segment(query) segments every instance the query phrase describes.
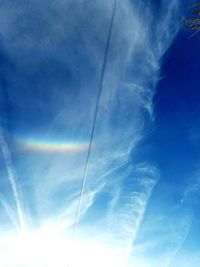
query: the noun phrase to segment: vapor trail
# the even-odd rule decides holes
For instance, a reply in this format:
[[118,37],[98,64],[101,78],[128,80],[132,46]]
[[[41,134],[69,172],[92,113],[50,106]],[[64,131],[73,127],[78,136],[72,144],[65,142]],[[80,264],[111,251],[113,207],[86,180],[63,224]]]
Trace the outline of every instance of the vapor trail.
[[130,232],[131,237],[129,242],[128,243],[126,251],[125,260],[125,266],[128,266],[130,256],[132,251],[132,247],[138,233],[139,229],[144,217],[145,211],[146,213],[146,208],[150,199],[154,188],[157,182],[156,180],[151,180],[147,190],[146,194],[139,195],[135,200],[136,204],[138,201],[138,216],[136,219],[135,224],[135,228],[134,226],[131,234]]
[[75,222],[73,234],[73,242],[76,240],[77,230],[79,219],[82,201],[86,183],[87,179],[88,166],[92,147],[97,118],[102,92],[103,85],[105,72],[106,66],[107,65],[108,53],[111,39],[113,24],[115,15],[116,7],[117,0],[114,0],[113,5],[112,13],[110,23],[105,50],[101,72],[99,83],[99,86],[97,94],[95,110],[94,111],[94,116],[92,122],[92,126],[90,136],[88,152],[87,153],[85,165],[83,179],[82,187],[79,199],[79,201],[75,218]]
[[3,134],[3,130],[1,126],[0,127],[0,146],[3,158],[5,162],[6,169],[8,174],[8,180],[11,186],[12,191],[15,201],[18,217],[19,223],[21,228],[24,229],[25,229],[25,222],[23,213],[20,201],[20,199],[16,184],[15,173],[13,169],[11,157],[6,141]]
[[0,200],[0,201],[8,216],[11,221],[16,228],[17,230],[18,228],[18,223],[16,219],[13,214],[13,210],[12,209],[8,204],[2,197]]

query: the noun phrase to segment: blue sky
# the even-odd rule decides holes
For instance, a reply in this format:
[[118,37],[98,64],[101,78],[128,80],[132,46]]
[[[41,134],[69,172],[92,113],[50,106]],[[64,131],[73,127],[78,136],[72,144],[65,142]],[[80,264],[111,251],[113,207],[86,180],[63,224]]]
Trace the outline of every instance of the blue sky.
[[[15,2],[8,0],[0,4],[0,188],[0,266],[5,267],[59,266],[152,267],[184,267],[197,266],[200,259],[199,216],[200,181],[199,156],[200,123],[199,92],[199,65],[200,59],[198,34],[190,38],[190,33],[182,29],[181,22],[190,9],[186,8],[195,1],[140,1],[126,0],[117,2],[111,32],[109,36],[114,1],[95,1],[76,0]],[[73,236],[90,141],[93,124],[94,131],[86,176],[86,181],[81,202],[75,238]],[[95,124],[94,119],[104,59],[106,58],[101,92]]]

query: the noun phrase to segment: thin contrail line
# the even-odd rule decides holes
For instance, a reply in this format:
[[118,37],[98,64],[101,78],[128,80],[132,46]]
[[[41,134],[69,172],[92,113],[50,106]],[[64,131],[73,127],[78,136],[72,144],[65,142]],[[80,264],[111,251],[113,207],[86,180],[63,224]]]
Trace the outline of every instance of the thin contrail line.
[[4,209],[10,220],[17,230],[18,228],[19,230],[19,226],[18,222],[14,216],[14,213],[12,209],[6,201],[2,198],[1,197],[0,201]]
[[75,242],[77,233],[77,229],[79,221],[81,206],[85,189],[85,184],[86,186],[88,168],[89,162],[92,146],[96,124],[98,112],[99,110],[100,101],[102,93],[103,84],[104,80],[105,72],[106,67],[108,58],[108,54],[111,38],[113,25],[115,14],[116,8],[116,4],[117,0],[114,0],[113,4],[113,8],[111,17],[109,29],[107,39],[102,67],[101,70],[101,74],[99,82],[99,88],[97,94],[96,106],[95,107],[94,114],[91,131],[90,136],[88,152],[87,153],[85,165],[83,179],[82,187],[79,199],[79,201],[75,218],[75,221],[73,233],[73,242]]
[[15,174],[12,166],[12,162],[9,150],[5,139],[3,134],[3,130],[1,126],[0,127],[0,146],[5,164],[8,175],[8,180],[12,189],[12,191],[15,201],[18,217],[19,223],[21,228],[23,229],[25,228],[25,224],[24,217],[20,201],[20,199],[16,184],[15,178]]

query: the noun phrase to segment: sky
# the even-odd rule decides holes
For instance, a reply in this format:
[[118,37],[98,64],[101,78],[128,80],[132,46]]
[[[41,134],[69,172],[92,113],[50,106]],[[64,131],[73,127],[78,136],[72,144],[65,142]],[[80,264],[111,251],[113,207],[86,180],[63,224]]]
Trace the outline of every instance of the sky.
[[126,267],[185,267],[198,266],[200,259],[200,214],[199,210],[200,192],[200,158],[199,149],[200,133],[199,81],[200,48],[200,34],[191,36],[191,32],[184,30],[182,24],[185,16],[190,16],[191,6],[196,1],[166,0],[64,0],[22,1],[2,0],[0,4],[0,266],[5,267],[79,267],[83,266]]

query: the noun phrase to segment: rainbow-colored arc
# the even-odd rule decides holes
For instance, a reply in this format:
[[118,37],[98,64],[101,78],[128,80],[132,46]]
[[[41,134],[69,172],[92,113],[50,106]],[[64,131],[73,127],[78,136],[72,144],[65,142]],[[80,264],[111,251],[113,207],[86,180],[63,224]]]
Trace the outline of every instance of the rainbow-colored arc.
[[74,153],[79,152],[86,151],[88,147],[88,143],[69,142],[46,140],[37,139],[33,138],[17,138],[18,143],[20,143],[24,149],[46,153]]

